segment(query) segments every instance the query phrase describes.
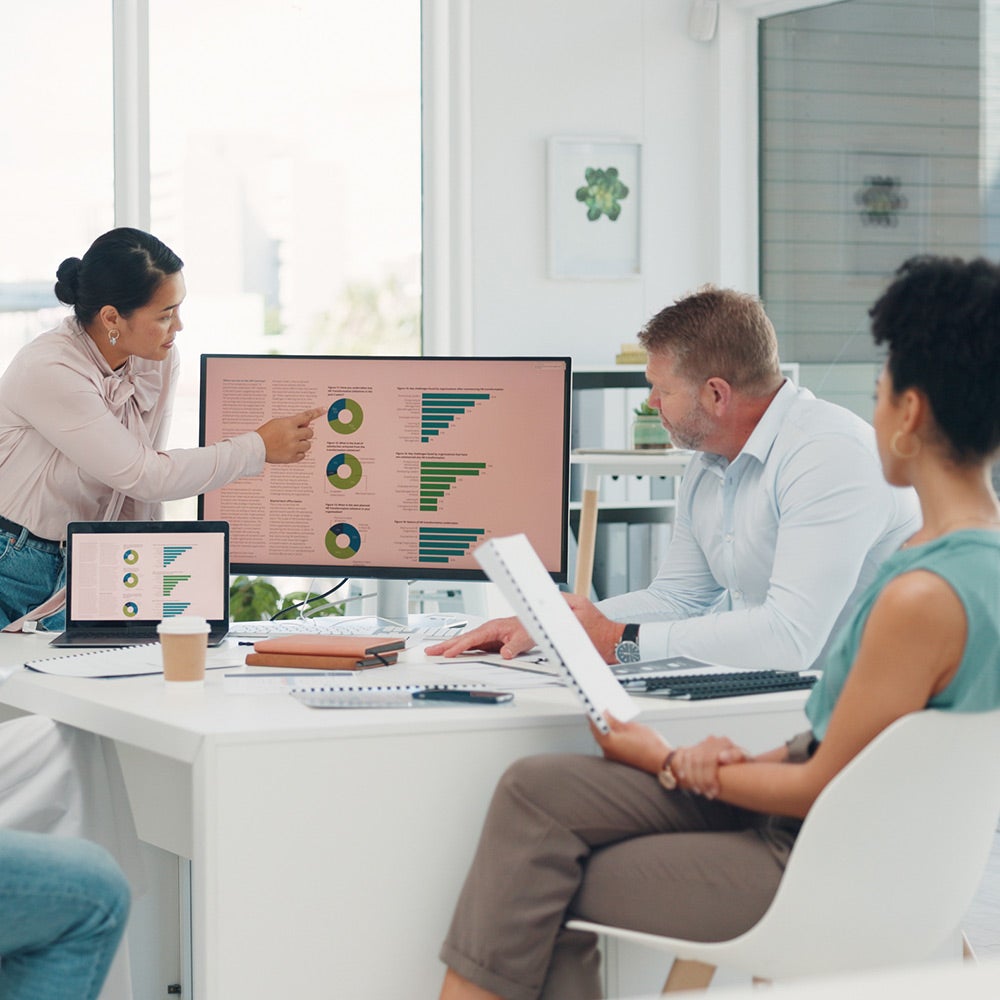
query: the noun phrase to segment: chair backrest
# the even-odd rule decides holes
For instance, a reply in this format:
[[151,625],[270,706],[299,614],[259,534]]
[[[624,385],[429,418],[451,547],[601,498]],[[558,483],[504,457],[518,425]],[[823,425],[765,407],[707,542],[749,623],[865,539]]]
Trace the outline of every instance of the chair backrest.
[[923,710],[892,723],[828,784],[813,806],[802,827],[775,899],[761,921],[737,940],[753,954],[755,975],[777,979],[927,959],[956,930],[976,891],[990,851],[1000,812],[1000,711],[971,714]]

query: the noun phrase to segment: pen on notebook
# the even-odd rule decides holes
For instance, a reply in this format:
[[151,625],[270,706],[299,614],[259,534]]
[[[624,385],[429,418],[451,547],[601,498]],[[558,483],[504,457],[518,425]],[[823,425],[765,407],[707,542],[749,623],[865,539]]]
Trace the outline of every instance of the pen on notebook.
[[496,704],[513,700],[513,693],[481,690],[435,689],[432,688],[413,692],[412,699],[422,701],[444,701],[489,704]]

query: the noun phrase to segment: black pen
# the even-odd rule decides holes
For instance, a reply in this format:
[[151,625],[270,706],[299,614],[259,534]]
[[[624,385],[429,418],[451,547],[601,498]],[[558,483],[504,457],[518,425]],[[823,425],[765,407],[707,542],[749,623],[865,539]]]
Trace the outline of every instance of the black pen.
[[483,690],[448,689],[427,689],[413,692],[412,696],[415,700],[438,701],[446,701],[485,704],[495,704],[512,701],[514,696],[512,692],[503,692]]

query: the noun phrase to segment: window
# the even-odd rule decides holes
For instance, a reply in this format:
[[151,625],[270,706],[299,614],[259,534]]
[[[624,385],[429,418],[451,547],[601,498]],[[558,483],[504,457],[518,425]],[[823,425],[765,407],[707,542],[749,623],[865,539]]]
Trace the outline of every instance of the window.
[[64,257],[81,256],[95,236],[113,226],[113,176],[111,4],[105,0],[36,0],[29,4],[7,5],[0,40],[0,92],[4,95],[3,183],[0,187],[0,217],[3,221],[3,239],[0,243],[0,365],[36,334],[55,325],[66,310],[54,297],[55,270]]
[[184,366],[170,443],[196,442],[199,355],[203,352],[361,354],[420,354],[420,224],[421,220],[420,5],[407,0],[378,4],[331,3],[325,0],[152,0],[150,7],[150,119],[151,229],[184,258],[188,296],[182,314],[186,328],[180,343]]
[[762,20],[760,40],[761,232],[761,291],[778,331],[784,360],[803,362],[802,382],[870,417],[871,380],[879,357],[868,333],[867,311],[893,271],[908,255],[923,252],[961,256],[998,255],[995,195],[998,132],[995,60],[988,57],[999,41],[996,0],[849,0]]

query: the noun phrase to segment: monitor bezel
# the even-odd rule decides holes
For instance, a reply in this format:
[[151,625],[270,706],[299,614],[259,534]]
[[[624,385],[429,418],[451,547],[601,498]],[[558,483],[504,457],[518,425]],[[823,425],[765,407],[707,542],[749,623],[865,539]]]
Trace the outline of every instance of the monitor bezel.
[[[548,570],[549,574],[556,583],[567,583],[569,578],[569,520],[572,360],[570,356],[547,355],[521,355],[457,356],[266,354],[248,353],[206,353],[201,355],[200,370],[198,430],[200,447],[205,445],[206,389],[206,371],[210,361],[220,359],[356,361],[363,360],[377,363],[412,362],[458,363],[502,361],[531,363],[550,362],[563,363],[563,438],[561,452],[560,568],[556,571]],[[488,581],[487,575],[479,568],[468,567],[443,569],[421,568],[416,574],[413,567],[359,566],[352,573],[345,573],[342,568],[319,564],[231,562],[230,573],[236,575],[273,576],[324,579],[354,578],[359,579],[471,581]],[[198,519],[204,519],[204,494],[199,494],[197,501]]]

